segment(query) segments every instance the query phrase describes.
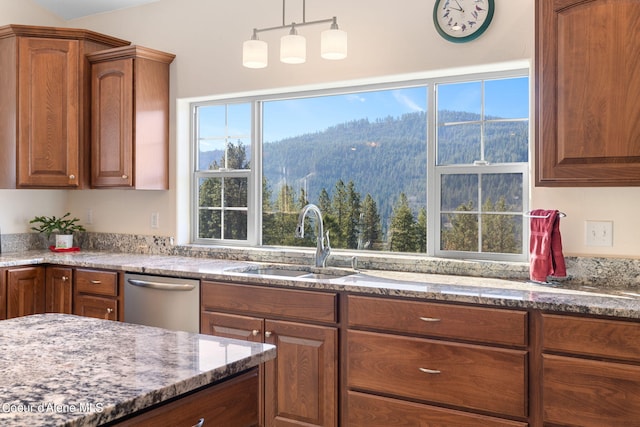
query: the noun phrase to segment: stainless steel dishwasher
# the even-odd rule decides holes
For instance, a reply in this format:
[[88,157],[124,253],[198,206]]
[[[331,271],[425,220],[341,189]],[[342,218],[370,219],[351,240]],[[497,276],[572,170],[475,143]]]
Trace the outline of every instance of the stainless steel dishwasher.
[[160,327],[172,330],[199,333],[200,280],[126,273],[124,291],[124,322]]

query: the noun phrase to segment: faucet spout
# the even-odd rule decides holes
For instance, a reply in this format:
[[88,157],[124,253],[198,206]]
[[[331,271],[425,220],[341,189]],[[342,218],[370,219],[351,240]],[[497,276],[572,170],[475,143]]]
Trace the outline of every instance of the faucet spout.
[[325,236],[324,230],[322,214],[319,208],[313,204],[307,204],[301,211],[299,215],[298,222],[295,233],[296,238],[304,238],[304,220],[309,213],[313,213],[315,217],[317,242],[315,258],[315,267],[326,267],[326,261],[330,254],[330,250],[329,231],[327,231]]

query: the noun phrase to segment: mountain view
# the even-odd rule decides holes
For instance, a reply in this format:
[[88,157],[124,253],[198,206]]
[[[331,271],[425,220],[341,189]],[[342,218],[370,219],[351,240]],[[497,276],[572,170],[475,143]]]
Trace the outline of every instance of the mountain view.
[[[278,204],[285,196],[294,202],[290,212],[281,212],[290,216],[285,227],[292,230],[291,223],[304,202],[316,203],[330,211],[336,202],[331,200],[340,192],[351,192],[357,204],[363,203],[368,196],[374,204],[378,223],[377,239],[384,240],[392,224],[394,212],[399,203],[404,203],[415,220],[426,207],[426,116],[423,111],[371,121],[364,119],[345,122],[315,133],[308,133],[278,141],[263,143],[263,172],[266,203],[264,210],[285,211]],[[439,137],[438,164],[471,164],[480,158],[479,125],[464,123],[480,118],[469,113],[449,111],[439,111],[440,121],[461,124],[441,128]],[[485,157],[493,163],[506,162],[526,162],[528,149],[528,122],[497,121],[485,126]],[[463,175],[458,179],[450,179],[443,195],[443,207],[453,210],[469,210],[469,175]],[[519,199],[518,183],[507,176],[504,180],[498,175],[499,181],[491,185],[487,196],[494,204],[503,199],[502,210],[517,211],[519,207],[509,205],[509,201]],[[200,154],[200,166],[206,168],[223,158],[221,152],[210,151]],[[331,234],[339,241],[342,234],[344,247],[354,246],[354,237],[344,237],[351,232],[338,229]],[[341,222],[339,218],[329,217],[329,229],[332,221]],[[352,224],[353,233],[363,225]],[[360,219],[364,213],[358,208]],[[357,217],[350,222],[359,222]]]

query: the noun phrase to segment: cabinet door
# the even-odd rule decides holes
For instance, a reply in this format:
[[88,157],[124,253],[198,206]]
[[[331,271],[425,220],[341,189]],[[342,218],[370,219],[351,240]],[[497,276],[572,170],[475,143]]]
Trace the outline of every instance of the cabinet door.
[[[230,338],[256,342],[263,342],[264,326],[264,320],[261,318],[215,312],[201,311],[201,333]],[[258,418],[260,426],[264,426],[264,366],[260,364],[258,379],[259,386],[258,401]]]
[[45,299],[46,301],[45,310],[47,312],[72,314],[72,302],[73,298],[72,285],[72,269],[65,267],[55,267],[51,266],[46,268],[46,286]]
[[118,309],[118,300],[115,298],[111,298],[80,294],[76,296],[74,307],[74,314],[83,316],[109,320],[118,320],[119,316]]
[[337,328],[318,326],[289,322],[265,320],[265,342],[276,345],[278,353],[277,359],[265,363],[265,382],[266,426],[320,426],[329,427],[337,425]]
[[78,40],[23,37],[19,39],[19,66],[18,91],[20,99],[18,113],[18,187],[76,187],[80,184],[79,169],[80,142],[79,129],[79,65]]
[[45,312],[45,278],[44,267],[26,267],[22,268],[9,269],[7,272],[7,318],[10,318]]
[[133,179],[133,59],[123,59],[92,64],[92,105],[91,109],[92,123],[91,148],[91,187],[133,187]]
[[637,95],[640,91],[640,38],[630,36],[640,30],[640,1],[580,0],[541,0],[537,3],[536,82],[537,125],[536,139],[536,184],[553,186],[604,185],[640,185],[640,99]]

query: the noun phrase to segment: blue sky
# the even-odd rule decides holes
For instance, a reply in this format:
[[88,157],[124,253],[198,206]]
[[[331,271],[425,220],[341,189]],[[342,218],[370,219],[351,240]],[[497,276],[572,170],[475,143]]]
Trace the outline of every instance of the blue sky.
[[355,120],[367,118],[371,121],[390,116],[397,117],[403,114],[420,111],[425,111],[427,94],[425,88],[409,88],[329,96],[318,98],[304,98],[269,102],[264,104],[264,120],[263,137],[266,142],[272,142],[285,138],[316,131],[320,131],[337,124]]
[[[310,98],[303,98],[264,102],[264,142],[273,142],[311,132],[322,131],[331,126],[350,121],[367,118],[371,121],[389,116],[398,117],[404,114],[427,110],[427,90],[423,86],[409,88],[383,90]],[[517,118],[528,117],[529,102],[522,101],[528,99],[529,89],[528,77],[512,79],[490,80],[485,82],[485,114],[506,118]],[[479,82],[459,83],[438,86],[438,108],[479,113],[482,98],[481,86]],[[224,106],[212,106],[201,109],[201,137],[224,137]],[[230,135],[250,136],[250,105],[245,103],[229,106],[228,124]],[[203,152],[212,147],[222,148],[223,141],[213,142],[203,143]]]
[[[427,90],[423,87],[409,88],[356,93],[315,98],[306,98],[267,102],[264,106],[264,142],[272,142],[306,133],[323,130],[335,124],[366,118],[371,121],[389,116],[398,117],[404,114],[427,110]],[[487,81],[485,85],[485,114],[507,118],[520,118],[528,116],[528,102],[522,102],[523,98],[529,95],[528,78],[515,79]],[[480,113],[482,95],[480,82],[471,82],[438,86],[438,108],[459,111],[464,111]]]

